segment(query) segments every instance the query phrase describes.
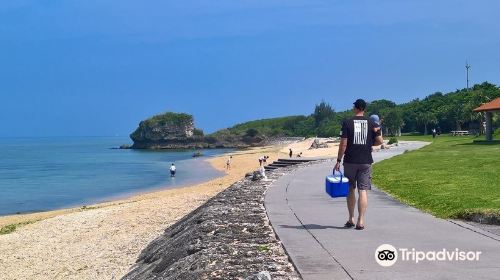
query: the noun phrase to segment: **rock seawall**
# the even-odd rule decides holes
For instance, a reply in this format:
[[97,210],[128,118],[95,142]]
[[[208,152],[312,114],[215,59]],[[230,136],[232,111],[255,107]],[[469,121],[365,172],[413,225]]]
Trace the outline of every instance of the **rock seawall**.
[[167,229],[163,234],[148,245],[141,254],[132,269],[123,279],[127,280],[140,279],[245,279],[262,271],[268,271],[273,279],[300,279],[300,275],[295,270],[269,223],[264,206],[264,195],[267,188],[273,181],[283,174],[298,167],[294,166],[285,168],[268,174],[268,180],[253,181],[249,179],[241,180],[211,199]]

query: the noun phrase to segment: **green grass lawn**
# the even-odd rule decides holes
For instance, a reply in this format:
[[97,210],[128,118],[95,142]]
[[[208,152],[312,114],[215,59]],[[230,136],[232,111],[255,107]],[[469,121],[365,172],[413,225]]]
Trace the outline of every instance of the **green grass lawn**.
[[402,140],[415,140],[432,142],[433,143],[421,149],[405,153],[401,155],[381,162],[374,165],[374,184],[398,199],[408,204],[442,218],[463,218],[473,213],[485,213],[500,215],[500,143],[488,144],[473,144],[474,137],[455,137],[443,135],[433,140],[431,136],[404,136],[397,139]]

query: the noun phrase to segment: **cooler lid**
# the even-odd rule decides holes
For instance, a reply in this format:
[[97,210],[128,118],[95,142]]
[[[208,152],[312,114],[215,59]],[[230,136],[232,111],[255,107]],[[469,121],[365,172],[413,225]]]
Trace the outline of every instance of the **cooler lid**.
[[[339,183],[340,181],[340,177],[341,179],[340,175],[330,175],[326,177],[326,180],[332,183]],[[348,177],[347,179],[344,175],[344,177],[342,177],[342,182],[345,183],[349,182]]]

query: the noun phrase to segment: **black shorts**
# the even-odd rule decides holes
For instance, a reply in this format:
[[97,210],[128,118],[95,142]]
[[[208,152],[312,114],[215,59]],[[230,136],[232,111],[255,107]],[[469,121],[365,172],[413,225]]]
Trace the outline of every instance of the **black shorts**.
[[349,180],[350,186],[354,188],[358,187],[358,190],[371,190],[372,166],[371,164],[344,163],[344,174]]

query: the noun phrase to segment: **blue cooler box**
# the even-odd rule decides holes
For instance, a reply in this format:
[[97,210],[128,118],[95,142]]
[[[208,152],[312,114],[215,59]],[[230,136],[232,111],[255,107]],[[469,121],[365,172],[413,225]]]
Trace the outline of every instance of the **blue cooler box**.
[[344,177],[342,173],[340,172],[339,171],[340,175],[335,175],[335,173],[332,175],[327,176],[325,181],[326,191],[331,197],[347,197],[349,192],[349,182],[348,178]]

